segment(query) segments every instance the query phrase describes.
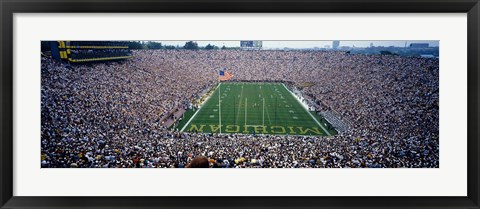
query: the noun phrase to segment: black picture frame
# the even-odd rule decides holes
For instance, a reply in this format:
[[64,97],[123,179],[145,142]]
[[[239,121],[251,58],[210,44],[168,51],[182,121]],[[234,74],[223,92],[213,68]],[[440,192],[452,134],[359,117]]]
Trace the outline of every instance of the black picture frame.
[[[479,46],[479,20],[480,6],[478,0],[410,0],[406,1],[394,0],[296,0],[258,0],[254,1],[240,0],[143,0],[139,1],[131,0],[74,0],[70,1],[48,0],[0,0],[1,20],[1,51],[0,62],[2,67],[0,76],[1,82],[0,100],[1,104],[0,155],[0,205],[2,209],[15,208],[200,208],[385,208],[480,208],[479,187],[479,155],[480,147],[478,142],[479,134],[478,120],[479,116]],[[13,196],[13,112],[15,105],[13,101],[13,26],[13,13],[84,13],[94,13],[191,13],[207,12],[220,13],[255,13],[259,12],[272,13],[286,12],[305,13],[442,13],[468,13],[468,154],[468,195],[464,197],[305,197],[149,197],[25,197]]]

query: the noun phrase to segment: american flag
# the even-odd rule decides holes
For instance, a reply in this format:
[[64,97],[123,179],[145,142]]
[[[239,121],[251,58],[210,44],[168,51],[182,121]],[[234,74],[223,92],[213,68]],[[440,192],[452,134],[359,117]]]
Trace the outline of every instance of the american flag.
[[233,76],[234,75],[228,72],[226,72],[222,70],[220,70],[219,73],[219,80],[221,81],[225,81],[230,80]]

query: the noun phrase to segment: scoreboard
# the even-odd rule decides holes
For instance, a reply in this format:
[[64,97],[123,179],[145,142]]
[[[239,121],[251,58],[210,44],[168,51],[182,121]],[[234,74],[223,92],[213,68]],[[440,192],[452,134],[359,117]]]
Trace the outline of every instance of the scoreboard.
[[240,47],[243,48],[262,48],[262,41],[240,41]]

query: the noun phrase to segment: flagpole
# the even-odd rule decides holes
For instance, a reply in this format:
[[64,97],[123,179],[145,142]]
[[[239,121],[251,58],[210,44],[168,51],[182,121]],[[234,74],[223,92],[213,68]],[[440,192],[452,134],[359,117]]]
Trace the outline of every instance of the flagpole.
[[221,97],[220,99],[221,89],[221,82],[219,85],[219,123],[220,127],[219,131],[220,129],[220,135],[221,133],[221,99],[220,101]]

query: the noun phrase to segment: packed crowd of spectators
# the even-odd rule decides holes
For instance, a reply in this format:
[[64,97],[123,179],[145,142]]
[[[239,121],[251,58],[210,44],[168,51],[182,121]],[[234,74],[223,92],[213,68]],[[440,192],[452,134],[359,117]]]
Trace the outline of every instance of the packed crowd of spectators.
[[77,47],[84,46],[128,46],[130,42],[126,41],[70,41],[69,40],[68,45]]
[[[41,115],[41,165],[46,168],[53,167],[137,167],[186,167],[191,160],[199,156],[207,156],[211,167],[245,168],[365,167],[439,167],[439,62],[435,59],[394,56],[368,55],[351,55],[344,52],[320,51],[273,51],[211,50],[141,50],[133,52],[133,58],[118,62],[95,63],[83,65],[69,65],[42,57]],[[180,108],[200,97],[201,93],[217,85],[217,69],[225,69],[234,75],[233,80],[267,81],[272,80],[292,83],[305,94],[310,96],[317,105],[317,111],[334,111],[353,126],[347,131],[334,136],[280,136],[229,134],[183,133],[162,127],[162,119],[173,110]]]
[[89,49],[85,50],[85,49],[81,50],[73,49],[70,54],[69,57],[73,59],[84,59],[103,58],[120,57],[127,56],[131,56],[131,54],[130,50],[126,49]]

